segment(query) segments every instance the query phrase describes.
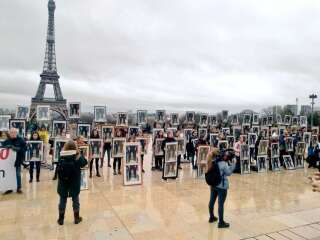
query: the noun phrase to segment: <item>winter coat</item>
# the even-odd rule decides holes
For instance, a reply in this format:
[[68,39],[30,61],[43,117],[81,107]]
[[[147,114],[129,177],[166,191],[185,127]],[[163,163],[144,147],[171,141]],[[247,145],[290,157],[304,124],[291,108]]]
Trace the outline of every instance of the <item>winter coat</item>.
[[222,161],[222,160],[218,162],[218,165],[222,179],[220,184],[217,186],[215,187],[218,188],[227,190],[229,187],[228,175],[229,176],[231,176],[235,169],[236,165],[234,162],[230,167],[226,161]]
[[20,167],[24,161],[25,160],[26,144],[25,140],[22,138],[18,136],[14,139],[10,139],[10,138],[4,141],[2,145],[3,145],[4,148],[9,148],[16,152],[16,158],[14,166],[16,167]]
[[57,191],[60,196],[61,197],[65,198],[70,197],[74,197],[78,196],[80,192],[81,182],[81,168],[82,168],[87,165],[87,160],[82,156],[79,157],[79,159],[76,159],[76,151],[62,151],[60,155],[60,158],[58,164],[62,161],[75,161],[76,171],[74,177],[70,182],[66,182],[59,179],[58,182]]

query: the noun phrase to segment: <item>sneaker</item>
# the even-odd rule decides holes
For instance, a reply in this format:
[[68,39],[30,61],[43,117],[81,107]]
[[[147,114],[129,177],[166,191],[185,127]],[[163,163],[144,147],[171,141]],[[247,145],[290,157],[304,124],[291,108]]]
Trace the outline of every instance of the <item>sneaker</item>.
[[209,218],[209,223],[212,223],[217,221],[218,219],[218,218],[214,216]]
[[229,228],[230,226],[230,224],[225,222],[221,222],[221,224],[219,221],[218,228]]

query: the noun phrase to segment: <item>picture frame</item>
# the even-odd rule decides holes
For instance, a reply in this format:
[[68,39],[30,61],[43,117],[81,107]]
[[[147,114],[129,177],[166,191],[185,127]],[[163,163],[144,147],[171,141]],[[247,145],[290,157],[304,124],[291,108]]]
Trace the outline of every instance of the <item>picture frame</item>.
[[113,158],[118,157],[116,158],[121,158],[125,156],[125,150],[126,138],[115,138],[113,139],[112,148],[112,156]]
[[256,142],[258,137],[258,135],[254,133],[249,133],[248,136],[248,144],[250,148],[256,147],[255,146]]
[[291,115],[285,115],[284,118],[284,125],[289,126],[291,125],[291,119],[292,119]]
[[251,123],[251,114],[244,114],[243,116],[243,120],[242,125],[249,125],[250,127]]
[[66,135],[67,129],[67,121],[60,121],[54,120],[52,123],[52,132],[51,136],[54,138],[58,137],[59,138],[60,138]]
[[278,128],[279,132],[279,136],[281,135],[285,135],[284,134],[286,130],[286,127],[284,126],[279,126]]
[[261,126],[265,127],[268,126],[268,117],[264,115],[261,120],[262,120],[261,125]]
[[296,148],[296,155],[302,155],[304,156],[306,148],[306,143],[304,142],[298,142]]
[[303,169],[304,167],[304,155],[295,155],[295,169]]
[[114,136],[114,127],[112,126],[102,126],[101,128],[102,138],[104,142],[106,142],[111,143]]
[[291,155],[284,155],[283,158],[284,164],[287,170],[293,170],[295,169],[293,161]]
[[177,154],[178,144],[177,142],[169,142],[171,143],[166,143],[165,150],[165,158],[163,170],[163,179],[172,178],[177,178],[178,174]]
[[218,126],[218,122],[217,115],[211,115],[209,118],[209,124],[211,127],[215,127]]
[[250,124],[243,124],[242,127],[242,134],[245,135],[249,134],[251,129]]
[[286,148],[287,152],[293,152],[294,150],[293,138],[291,137],[287,137],[285,138]]
[[267,119],[267,124],[270,128],[273,124],[273,117],[274,116],[270,115],[267,117],[268,121]]
[[242,127],[240,126],[233,126],[232,130],[233,128],[233,136],[236,138],[234,139],[239,139],[242,133]]
[[253,125],[251,129],[251,132],[256,134],[257,135],[261,134],[260,133],[260,127],[261,126]]
[[90,147],[90,153],[91,159],[101,158],[103,154],[102,155],[103,149],[103,140],[101,139],[89,139],[88,143]]
[[299,124],[299,117],[297,116],[292,116],[291,121],[291,125],[294,126],[298,126]]
[[185,147],[186,147],[185,139],[183,138],[177,138],[178,147],[177,152],[178,150],[178,155],[183,155],[186,151]]
[[22,119],[27,120],[29,118],[30,112],[30,108],[27,106],[18,105],[16,108],[15,118],[18,119]]
[[140,132],[141,128],[137,126],[129,126],[128,131],[128,138],[131,137],[137,137],[139,134],[139,130]]
[[221,132],[225,137],[230,135],[230,131],[231,133],[230,128],[223,128],[222,127]]
[[85,141],[89,139],[90,138],[91,130],[91,124],[81,123],[82,124],[77,124],[77,135],[78,137],[82,137],[86,140]]
[[90,149],[89,145],[82,145],[84,146],[80,146],[78,147],[81,155],[88,161],[90,161]]
[[244,144],[240,145],[240,166],[241,174],[250,174],[251,170],[250,169],[250,158],[249,145],[247,144]]
[[221,150],[227,150],[229,148],[228,143],[228,141],[224,140],[222,141],[221,139],[218,143],[218,148]]
[[195,112],[193,111],[187,111],[186,114],[186,121],[188,124],[192,124],[195,123]]
[[36,111],[37,120],[40,121],[49,121],[51,117],[50,106],[51,105],[38,105]]
[[142,176],[141,161],[141,157],[140,144],[137,142],[133,143],[126,143],[125,146],[125,154],[124,169],[125,167],[124,176],[124,186],[141,185],[142,183]]
[[307,147],[309,147],[311,142],[311,132],[304,132],[303,135],[303,142],[305,142]]
[[154,128],[153,131],[153,141],[157,135],[161,132],[165,133],[164,132],[164,129],[162,128]]
[[269,134],[269,127],[261,127],[260,134],[261,135],[263,139],[268,139],[270,135]]
[[147,124],[147,110],[137,110],[137,124],[139,125],[143,125]]
[[263,156],[263,155],[267,155],[268,153],[268,147],[269,141],[267,140],[261,140],[259,144],[258,151],[258,155]]
[[16,128],[18,131],[18,135],[23,138],[27,137],[26,136],[26,120],[22,119],[11,119],[9,120],[10,126],[9,128]]
[[117,116],[116,126],[124,126],[124,127],[128,126],[128,113],[126,112],[119,112],[118,111]]
[[88,168],[84,168],[79,171],[81,171],[80,180],[80,191],[90,190],[89,189],[89,170]]
[[307,117],[305,116],[300,116],[300,127],[305,127],[306,129],[308,124],[307,123]]
[[247,143],[248,141],[248,135],[240,135],[240,138],[242,138],[244,143]]
[[277,125],[279,125],[283,124],[282,117],[280,114],[277,114],[276,117],[276,121]]
[[177,113],[171,113],[170,116],[170,122],[172,126],[178,126],[179,124],[179,114]]
[[208,131],[206,128],[199,128],[198,133],[198,138],[201,139],[207,139],[207,135]]
[[270,131],[270,135],[271,137],[275,135],[275,134],[278,135],[279,131],[278,127],[271,127]]
[[268,171],[268,161],[267,157],[268,159],[267,155],[259,155],[261,156],[257,156],[257,167],[258,173],[263,173]]
[[252,125],[259,125],[259,114],[254,113],[252,117],[253,118],[252,121]]
[[28,162],[42,162],[44,158],[43,157],[44,152],[43,149],[43,141],[27,141],[26,144],[25,161]]
[[204,177],[206,172],[207,172],[208,164],[207,157],[210,152],[210,146],[206,146],[202,145],[198,147],[197,161],[196,163],[198,167],[197,172],[197,176],[200,177]]
[[225,124],[228,120],[229,112],[228,110],[222,110],[221,114],[222,120]]
[[280,158],[278,157],[271,157],[271,168],[273,172],[281,171],[281,169]]
[[164,110],[156,110],[156,122],[160,123],[164,123],[166,119],[165,120],[166,116],[166,111]]
[[81,115],[81,103],[79,102],[69,102],[68,105],[68,111],[69,119],[79,119]]
[[63,149],[64,145],[64,144],[68,142],[68,139],[62,139],[56,138],[54,141],[53,158],[53,162],[57,163],[58,162],[60,158],[60,154]]
[[232,114],[231,120],[231,124],[232,126],[236,126],[239,125],[239,118],[238,114],[234,114],[233,116]]
[[147,154],[148,150],[148,138],[146,137],[137,137],[136,140],[139,144],[140,142],[140,151],[142,155],[143,155]]
[[209,115],[207,114],[200,114],[199,125],[201,127],[207,127],[209,122]]
[[311,128],[311,131],[312,135],[319,135],[319,127],[316,126],[315,128],[315,126]]
[[157,138],[155,141],[154,151],[154,155],[157,156],[163,156],[164,154],[164,153],[161,147],[162,147],[162,144],[165,139],[163,138]]
[[318,135],[312,135],[311,138],[311,143],[313,147],[319,144],[319,139]]
[[235,140],[234,136],[227,136],[226,139],[227,139],[229,148],[233,148],[232,149],[234,148]]
[[171,131],[175,137],[178,130],[176,129],[178,128],[172,127],[171,128],[167,128],[166,131],[166,133],[169,133]]
[[189,139],[193,137],[193,135],[194,129],[184,129],[184,137],[187,143],[188,141],[189,143]]
[[105,123],[107,119],[107,111],[106,106],[94,106],[94,122],[99,123]]
[[276,143],[271,143],[271,158],[279,158],[280,156],[280,151],[279,144],[278,142]]
[[11,116],[9,115],[0,115],[0,131],[9,131],[10,126],[10,122]]
[[210,146],[214,147],[218,147],[219,139],[219,134],[211,133],[210,136]]

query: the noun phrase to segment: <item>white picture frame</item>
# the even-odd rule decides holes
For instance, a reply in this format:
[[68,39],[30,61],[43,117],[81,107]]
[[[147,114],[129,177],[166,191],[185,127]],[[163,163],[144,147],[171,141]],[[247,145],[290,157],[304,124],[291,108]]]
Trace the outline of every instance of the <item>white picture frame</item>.
[[94,122],[99,123],[105,123],[107,119],[107,111],[106,106],[94,106]]
[[249,125],[250,127],[251,123],[251,114],[244,114],[243,116],[243,120],[242,125]]
[[294,160],[295,158],[295,169],[302,169],[304,168],[304,164],[305,160],[304,159],[304,155],[295,155]]
[[207,127],[209,122],[209,115],[207,114],[200,114],[199,122],[199,126],[202,127]]
[[90,153],[91,159],[101,158],[103,154],[102,155],[103,149],[103,140],[101,139],[89,139],[88,143],[90,147]]
[[102,138],[104,142],[106,142],[111,143],[114,136],[114,127],[112,126],[102,126],[101,129]]
[[319,135],[319,127],[317,126],[313,126],[311,129],[312,136],[313,135]]
[[309,147],[311,143],[311,136],[312,138],[311,132],[304,132],[303,135],[303,142],[305,142],[307,147]]
[[23,138],[27,137],[26,136],[26,120],[22,119],[11,119],[9,120],[10,126],[9,128],[16,128],[18,131],[18,135]]
[[250,154],[249,145],[247,144],[241,144],[240,147],[240,166],[241,174],[250,174],[251,170],[250,169]]
[[209,118],[209,123],[210,127],[214,127],[218,126],[218,120],[217,115],[211,115]]
[[177,113],[171,113],[170,116],[170,122],[172,126],[178,126],[179,124],[179,114]]
[[44,158],[43,157],[43,152],[44,154],[43,147],[43,141],[27,141],[26,144],[25,161],[28,162],[42,162]]
[[163,156],[164,153],[162,149],[162,144],[165,139],[163,138],[159,138],[155,139],[154,154],[156,156]]
[[172,178],[177,178],[178,172],[177,156],[178,156],[177,150],[178,148],[178,143],[176,142],[169,142],[171,143],[166,143],[165,148],[165,154],[163,172],[163,179]]
[[294,150],[293,138],[291,137],[286,137],[285,139],[286,147],[286,151],[289,152],[293,152]]
[[221,150],[227,150],[229,148],[229,144],[228,141],[224,140],[220,140],[218,143],[218,148]]
[[271,143],[271,158],[278,158],[280,157],[280,153],[279,142],[275,143]]
[[79,102],[69,102],[68,105],[68,111],[69,119],[79,119],[81,116],[81,103]]
[[139,144],[140,142],[140,151],[142,155],[146,155],[148,152],[148,138],[146,137],[137,137],[136,140]]
[[52,131],[51,136],[54,138],[58,137],[59,138],[60,138],[66,135],[67,129],[67,121],[60,121],[54,120],[52,123]]
[[208,130],[205,128],[199,128],[198,131],[198,137],[199,139],[203,139],[206,140],[207,138]]
[[27,106],[18,105],[16,108],[15,118],[18,119],[23,119],[27,120],[29,118],[30,112],[30,108]]
[[270,128],[272,126],[274,121],[273,122],[273,117],[274,116],[270,115],[267,117],[267,124]]
[[128,131],[128,138],[133,137],[137,137],[139,134],[139,130],[140,132],[141,128],[137,126],[129,126]]
[[36,111],[37,121],[49,121],[51,118],[51,114],[50,105],[38,105]]
[[259,114],[254,113],[252,117],[252,125],[259,125]]
[[11,116],[9,115],[0,115],[0,131],[9,131],[10,126],[10,122]]
[[124,167],[124,186],[141,185],[143,180],[141,165],[141,157],[140,144],[137,142],[133,143],[126,143],[125,146]]
[[118,157],[116,158],[121,158],[125,156],[125,150],[126,138],[115,138],[113,139],[112,148],[112,156],[113,158]]
[[77,135],[78,137],[82,137],[86,140],[88,140],[90,138],[91,130],[91,124],[81,123],[79,124],[77,124]]
[[283,155],[283,158],[284,164],[287,170],[294,170],[295,168],[291,155]]
[[147,110],[137,110],[137,124],[139,125],[143,125],[147,124]]
[[186,147],[185,139],[183,138],[177,138],[178,147],[177,152],[178,150],[178,155],[183,155],[186,151],[185,147]]
[[277,125],[279,125],[283,124],[282,116],[279,114],[277,114],[276,117],[276,121]]
[[160,123],[164,123],[166,119],[166,111],[164,110],[156,110],[156,122]]
[[257,156],[257,167],[258,173],[264,173],[268,171],[268,156],[266,155],[259,155],[261,156]]
[[250,148],[256,147],[255,146],[256,142],[258,137],[258,135],[254,133],[249,133],[248,136],[248,144]]
[[210,146],[209,146],[202,145],[198,147],[198,151],[196,164],[198,167],[197,172],[197,176],[200,177],[204,177],[206,172],[207,172],[208,167],[208,163],[207,159],[208,155],[210,152]]
[[59,160],[61,151],[63,150],[64,144],[68,142],[68,139],[62,139],[56,138],[54,141],[53,158],[53,162],[57,163]]
[[233,136],[227,136],[226,139],[228,143],[229,148],[233,149],[234,147],[235,141],[235,137]]
[[234,114],[233,116],[232,114],[231,120],[231,124],[232,126],[236,126],[239,125],[239,115],[238,114]]
[[186,118],[185,116],[186,120],[185,119],[186,123],[191,124],[195,123],[195,112],[193,111],[187,111],[186,114]]
[[271,157],[271,168],[273,172],[281,171],[281,169],[280,158],[278,157]]
[[118,111],[117,116],[116,126],[128,126],[128,113],[126,112],[119,112]]
[[80,180],[80,191],[90,190],[89,189],[89,170],[88,168],[84,168],[79,171],[81,171]]
[[307,128],[308,126],[307,117],[305,116],[300,116],[300,127],[304,127]]
[[292,116],[290,115],[285,115],[283,121],[284,125],[289,126],[291,125]]
[[263,155],[267,155],[268,153],[268,149],[269,141],[267,140],[261,140],[258,147],[258,155],[263,156]]

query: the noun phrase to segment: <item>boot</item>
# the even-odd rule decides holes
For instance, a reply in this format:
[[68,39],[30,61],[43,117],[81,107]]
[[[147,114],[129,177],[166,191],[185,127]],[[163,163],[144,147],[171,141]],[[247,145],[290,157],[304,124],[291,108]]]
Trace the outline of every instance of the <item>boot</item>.
[[64,218],[65,212],[63,211],[59,211],[59,217],[57,221],[57,222],[59,225],[63,225],[64,223]]
[[101,177],[100,173],[99,172],[95,175],[98,177]]
[[218,218],[214,216],[210,216],[209,221],[209,223],[213,223],[217,221],[218,219]]
[[230,226],[230,224],[223,221],[218,223],[218,228],[229,228]]
[[74,215],[74,224],[78,224],[82,221],[82,217],[80,217],[79,212],[79,211],[76,212],[75,210]]
[[32,183],[33,182],[33,178],[30,177],[29,182],[30,183]]
[[36,181],[39,182],[40,182],[40,173],[37,173],[36,177]]

